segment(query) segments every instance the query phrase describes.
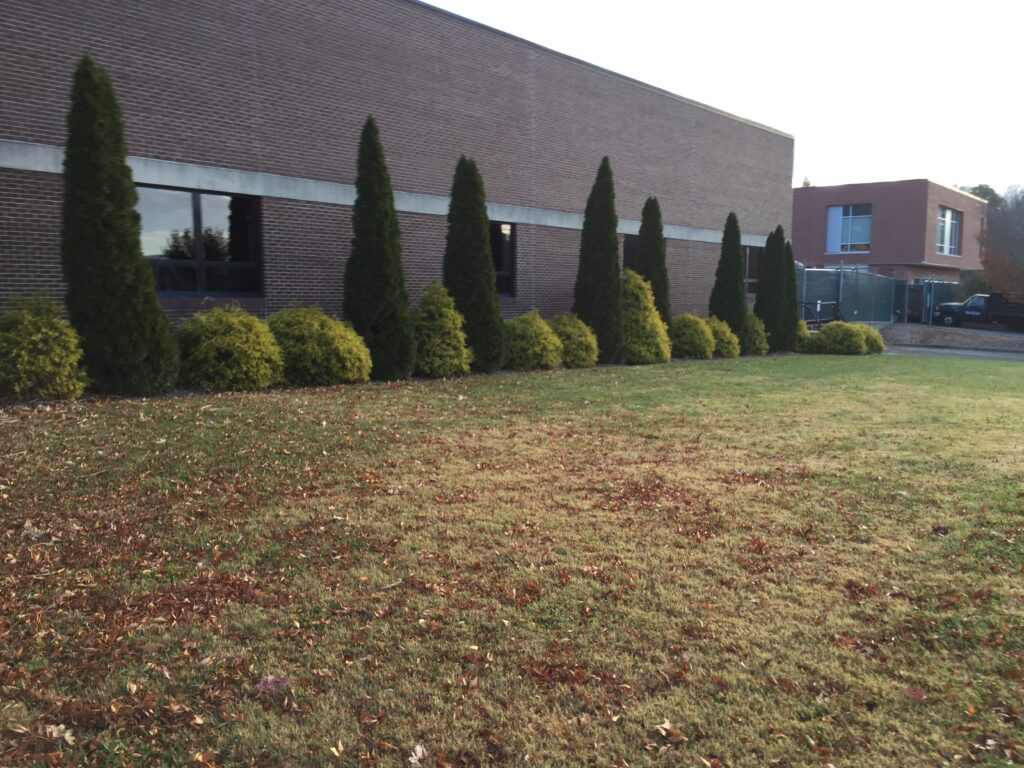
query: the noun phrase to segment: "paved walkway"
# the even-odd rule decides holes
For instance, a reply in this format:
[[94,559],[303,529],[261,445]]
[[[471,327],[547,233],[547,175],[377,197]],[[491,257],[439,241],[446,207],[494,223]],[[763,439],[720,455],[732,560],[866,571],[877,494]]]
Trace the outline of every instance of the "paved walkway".
[[935,347],[903,346],[889,345],[884,354],[895,355],[907,355],[948,357],[1020,362],[1024,364],[1024,353]]

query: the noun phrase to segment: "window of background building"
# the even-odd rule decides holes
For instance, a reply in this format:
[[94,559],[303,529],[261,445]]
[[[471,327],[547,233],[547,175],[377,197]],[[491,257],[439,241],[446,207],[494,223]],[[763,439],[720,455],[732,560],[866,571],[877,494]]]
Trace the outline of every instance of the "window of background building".
[[760,276],[762,259],[764,251],[764,247],[752,246],[744,246],[744,251],[746,263],[746,290],[748,294],[756,294],[758,287]]
[[961,250],[962,212],[939,205],[937,225],[937,253],[941,255],[960,256]]
[[850,253],[870,251],[872,209],[871,204],[854,204],[839,206],[828,206],[827,214],[826,253]]
[[630,269],[637,271],[639,260],[639,236],[635,235],[625,234],[623,242],[623,269]]
[[490,221],[490,240],[492,256],[496,277],[496,286],[498,295],[515,296],[515,259],[516,251],[515,224],[504,222]]
[[186,190],[139,186],[137,210],[141,218],[143,254],[151,261],[159,292],[214,295],[257,296],[262,291],[258,239],[258,198]]

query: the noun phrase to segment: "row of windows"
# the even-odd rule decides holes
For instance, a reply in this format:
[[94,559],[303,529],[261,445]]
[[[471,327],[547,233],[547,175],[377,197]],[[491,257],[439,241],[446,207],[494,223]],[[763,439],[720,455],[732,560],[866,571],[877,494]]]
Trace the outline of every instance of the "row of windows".
[[[832,254],[869,252],[871,247],[871,227],[872,211],[871,204],[853,204],[827,207],[826,252]],[[960,256],[961,250],[962,212],[940,205],[938,211],[936,238],[936,252],[940,255]]]
[[[140,215],[142,251],[152,265],[158,289],[162,294],[188,296],[209,295],[239,297],[260,296],[261,290],[260,198],[156,187],[138,186],[137,211]],[[490,224],[490,241],[498,295],[515,296],[516,225],[493,220]]]

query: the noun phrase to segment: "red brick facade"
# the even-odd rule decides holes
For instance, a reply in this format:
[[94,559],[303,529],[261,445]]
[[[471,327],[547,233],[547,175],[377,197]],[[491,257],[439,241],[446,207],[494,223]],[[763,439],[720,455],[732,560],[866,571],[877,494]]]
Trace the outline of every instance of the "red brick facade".
[[[66,0],[60,3],[8,0],[0,13],[0,32],[5,42],[0,70],[0,139],[61,147],[71,74],[80,55],[88,50],[112,76],[121,104],[131,156],[352,185],[359,130],[367,114],[374,114],[380,126],[396,192],[446,196],[458,155],[473,155],[482,170],[490,203],[581,214],[601,156],[612,159],[620,220],[637,220],[647,195],[659,196],[666,225],[720,231],[729,210],[737,211],[744,233],[759,237],[791,219],[792,138],[778,132],[683,99],[410,0],[284,0],[269,2],[178,0]],[[343,272],[351,237],[349,207],[268,196],[262,202],[263,298],[242,303],[262,313],[293,304],[314,304],[339,313]],[[60,179],[56,174],[0,169],[0,304],[17,294],[45,289],[59,295],[58,243]],[[502,300],[506,314],[537,308],[547,315],[570,307],[579,241],[579,230],[518,223],[515,297]],[[674,311],[704,311],[713,276],[717,245],[690,240],[670,240],[668,249]],[[445,234],[444,216],[401,213],[406,278],[412,297],[439,274]],[[193,311],[199,302],[191,298],[164,301],[175,317]]]

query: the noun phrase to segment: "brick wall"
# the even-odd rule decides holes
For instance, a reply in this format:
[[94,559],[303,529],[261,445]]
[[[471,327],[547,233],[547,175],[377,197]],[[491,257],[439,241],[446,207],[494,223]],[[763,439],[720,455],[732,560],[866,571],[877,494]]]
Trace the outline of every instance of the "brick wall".
[[58,175],[0,169],[0,308],[9,305],[13,297],[42,293],[58,301],[63,299],[64,288],[59,257],[60,220],[62,181]]
[[[582,213],[601,156],[610,155],[615,176],[618,213],[637,220],[647,195],[660,197],[665,223],[719,230],[730,210],[738,212],[744,232],[763,235],[790,220],[793,139],[409,0],[174,0],[64,0],[60,3],[6,0],[0,22],[0,138],[62,145],[71,73],[80,54],[89,50],[111,75],[118,90],[131,155],[352,184],[358,133],[368,112],[378,117],[396,191],[447,195],[457,157],[464,152],[478,160],[491,202]],[[337,310],[350,215],[341,208],[282,200],[264,200],[265,300],[252,305],[269,311],[296,302],[319,304]],[[519,226],[517,299],[503,302],[510,314],[535,305],[548,312],[566,309],[574,275],[579,232]],[[402,215],[406,272],[412,294],[440,273],[444,218]],[[19,209],[25,216],[52,216],[55,181],[47,178],[23,194]],[[53,260],[53,233],[47,243],[25,238],[26,225],[4,217],[0,237],[18,251],[30,247]],[[43,288],[50,275],[10,261],[0,262],[0,302],[16,279]],[[699,279],[684,270],[672,294],[688,309]],[[705,245],[685,246],[683,255],[707,252]],[[173,312],[188,310],[176,301]]]

